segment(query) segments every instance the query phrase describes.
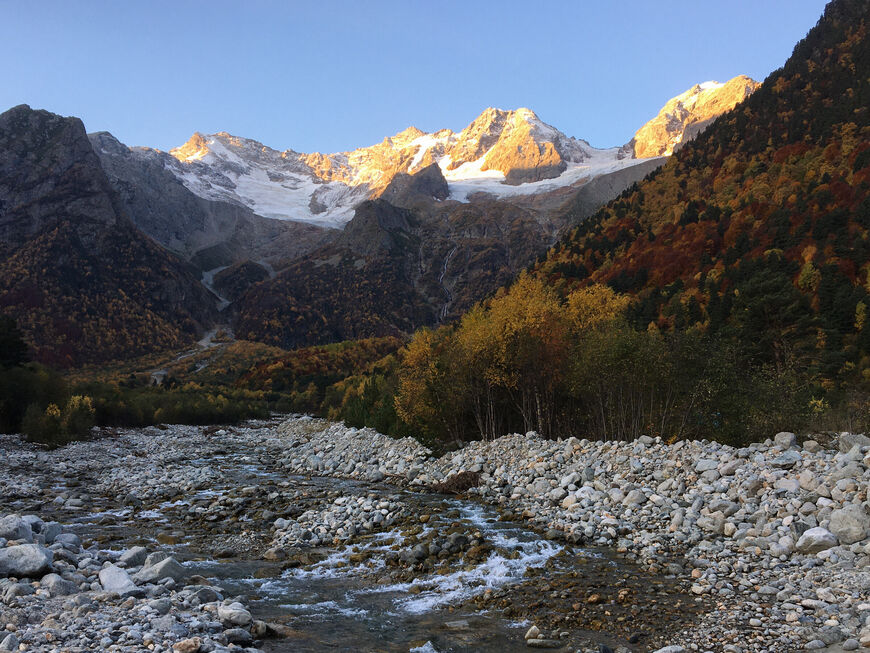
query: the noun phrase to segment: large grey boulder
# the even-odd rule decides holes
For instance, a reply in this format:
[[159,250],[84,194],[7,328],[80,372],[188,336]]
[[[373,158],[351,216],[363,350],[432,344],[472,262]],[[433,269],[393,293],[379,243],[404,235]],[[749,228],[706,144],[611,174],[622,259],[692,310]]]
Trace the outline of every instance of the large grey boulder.
[[171,556],[150,566],[143,567],[132,579],[137,583],[148,583],[158,581],[166,578],[170,578],[176,582],[181,580],[188,575],[187,570]]
[[252,616],[248,610],[240,603],[236,602],[225,604],[220,604],[217,611],[218,617],[225,626],[246,626],[252,622]]
[[33,543],[33,532],[30,524],[23,518],[19,515],[13,514],[0,518],[0,538],[8,540],[24,540],[29,543]]
[[140,546],[135,546],[125,551],[120,557],[118,561],[129,567],[134,567],[143,565],[148,555],[147,548]]
[[863,540],[870,536],[870,516],[862,505],[856,504],[849,504],[841,509],[835,510],[830,517],[829,529],[839,540],[843,544],[852,544]]
[[788,469],[793,467],[802,459],[800,454],[798,451],[789,449],[771,461],[772,466],[782,469]]
[[37,544],[23,544],[0,549],[0,577],[40,577],[51,569],[53,560],[53,552]]
[[795,434],[790,432],[779,432],[774,437],[774,442],[777,447],[784,450],[796,446],[797,442]]
[[40,582],[41,587],[48,590],[52,597],[72,595],[79,592],[79,587],[74,583],[64,579],[59,575],[54,572],[43,577]]
[[820,527],[816,527],[805,531],[798,541],[795,548],[799,553],[808,554],[812,554],[829,549],[838,545],[838,541],[836,536],[825,528]]
[[853,449],[856,445],[861,447],[870,446],[870,437],[863,434],[843,433],[839,436],[838,445],[839,452],[847,453]]
[[126,571],[114,565],[109,565],[99,571],[99,580],[104,590],[108,592],[114,592],[122,596],[136,592],[137,588]]

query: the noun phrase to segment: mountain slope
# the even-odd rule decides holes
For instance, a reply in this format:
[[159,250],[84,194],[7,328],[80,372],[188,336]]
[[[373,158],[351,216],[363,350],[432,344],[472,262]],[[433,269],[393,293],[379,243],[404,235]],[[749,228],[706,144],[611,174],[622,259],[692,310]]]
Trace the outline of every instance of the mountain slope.
[[652,322],[660,328],[698,327],[711,331],[726,330],[754,350],[757,359],[782,366],[805,355],[818,362],[820,373],[832,378],[870,367],[870,328],[865,328],[870,264],[870,50],[867,31],[870,5],[860,0],[831,1],[818,25],[797,45],[788,61],[733,111],[717,119],[701,136],[678,151],[660,170],[613,201],[555,246],[536,270],[563,290],[596,281],[637,296],[634,318],[640,327]]
[[60,367],[101,361],[186,345],[214,315],[213,298],[182,263],[137,231],[125,215],[78,118],[65,118],[22,105],[0,114],[0,311],[14,317],[40,360]]
[[276,266],[283,260],[295,257],[317,247],[328,235],[325,230],[315,225],[260,217],[240,204],[201,198],[190,191],[167,169],[175,159],[166,153],[125,146],[106,131],[88,135],[113,188],[119,193],[124,209],[139,229],[171,251],[192,262],[205,271],[251,259],[265,261]]

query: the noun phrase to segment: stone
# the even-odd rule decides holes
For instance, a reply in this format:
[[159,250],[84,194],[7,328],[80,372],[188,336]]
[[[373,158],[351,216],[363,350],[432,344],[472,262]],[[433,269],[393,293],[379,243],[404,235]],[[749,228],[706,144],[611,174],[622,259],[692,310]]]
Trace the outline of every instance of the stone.
[[526,632],[524,637],[526,640],[538,638],[541,634],[539,629],[536,625],[532,625]]
[[10,633],[4,637],[2,641],[0,641],[0,651],[17,651],[19,648],[19,641],[17,637],[14,633]]
[[647,496],[640,490],[636,489],[630,491],[623,501],[626,505],[641,505],[647,501]]
[[74,583],[64,579],[59,575],[54,572],[43,577],[40,582],[40,587],[47,589],[50,593],[52,597],[73,595],[79,592],[79,587]]
[[168,557],[150,566],[145,566],[133,577],[133,581],[139,584],[158,581],[166,578],[170,578],[177,582],[186,577],[188,573],[186,569],[172,557]]
[[229,643],[246,646],[252,643],[253,639],[250,633],[246,630],[242,628],[232,628],[224,631],[224,635]]
[[726,520],[725,515],[721,512],[717,511],[709,515],[700,517],[697,521],[698,527],[704,530],[712,533],[722,535],[724,531]]
[[62,525],[57,522],[46,522],[43,527],[42,534],[46,545],[54,543],[56,537],[62,533]]
[[829,549],[838,545],[838,541],[836,536],[825,528],[820,527],[817,527],[806,530],[798,541],[795,547],[799,553],[808,554],[812,554]]
[[847,453],[852,450],[853,447],[857,446],[861,447],[870,446],[870,437],[863,434],[842,433],[839,437],[838,442],[838,448],[840,452]]
[[856,504],[849,504],[843,508],[836,510],[831,513],[828,529],[835,535],[842,544],[851,544],[859,542],[870,536],[870,516],[862,505]]
[[779,432],[774,437],[774,444],[781,449],[789,449],[797,445],[797,440],[795,434],[790,432]]
[[125,551],[120,557],[118,561],[128,567],[135,567],[143,565],[148,555],[147,548],[140,546],[135,546]]
[[552,649],[561,648],[563,643],[558,640],[541,638],[526,639],[526,645],[531,648],[546,649]]
[[163,551],[156,551],[148,554],[143,563],[142,563],[144,567],[149,567],[154,565],[161,561],[166,559],[170,557],[169,554]]
[[59,533],[54,539],[54,543],[59,543],[69,550],[76,552],[81,549],[81,540],[75,533]]
[[822,450],[821,444],[816,441],[811,439],[809,440],[805,440],[803,444],[803,449],[810,453],[816,453]]
[[31,527],[21,516],[13,514],[0,519],[0,538],[8,540],[23,540],[28,543],[33,543],[33,533]]
[[789,469],[793,467],[802,460],[801,455],[797,450],[788,450],[771,460],[770,464],[775,467],[782,469]]
[[202,641],[200,637],[195,637],[176,642],[173,646],[173,650],[177,653],[199,653],[202,645]]
[[99,579],[104,591],[116,593],[123,596],[136,592],[138,589],[126,571],[114,565],[110,565],[100,570],[99,575]]
[[252,617],[250,613],[241,603],[235,602],[226,605],[222,604],[218,606],[217,616],[225,626],[248,626],[252,621]]
[[676,645],[669,645],[662,648],[656,650],[654,653],[686,653],[686,650],[682,646]]
[[696,464],[694,468],[696,472],[701,473],[712,470],[716,470],[719,465],[719,461],[710,459],[699,459]]
[[54,552],[36,544],[23,544],[0,549],[0,577],[8,576],[21,577],[40,577],[52,568]]

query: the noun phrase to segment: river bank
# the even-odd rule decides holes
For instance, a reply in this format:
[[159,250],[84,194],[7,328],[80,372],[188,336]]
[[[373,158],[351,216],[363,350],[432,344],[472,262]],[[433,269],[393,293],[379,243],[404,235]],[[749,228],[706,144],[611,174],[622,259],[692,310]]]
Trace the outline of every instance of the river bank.
[[[43,452],[11,436],[0,436],[0,516],[32,514],[30,538],[53,553],[52,569],[0,581],[0,644],[11,636],[28,650],[218,650],[317,650],[327,640],[338,650],[390,650],[509,650],[529,645],[571,650],[653,651],[666,643],[700,651],[786,651],[837,644],[843,651],[870,642],[867,505],[868,451],[858,436],[844,437],[837,453],[806,443],[800,449],[789,435],[741,450],[701,441],[668,446],[650,438],[631,443],[541,440],[532,434],[508,436],[436,458],[421,445],[304,417],[225,428],[170,427],[103,433],[103,438]],[[479,479],[466,502],[423,490],[463,472]],[[137,588],[127,594],[106,592],[101,576],[126,574]],[[71,537],[48,541],[36,520],[61,522]],[[0,534],[0,552],[18,541]],[[157,559],[171,555],[179,566]]]

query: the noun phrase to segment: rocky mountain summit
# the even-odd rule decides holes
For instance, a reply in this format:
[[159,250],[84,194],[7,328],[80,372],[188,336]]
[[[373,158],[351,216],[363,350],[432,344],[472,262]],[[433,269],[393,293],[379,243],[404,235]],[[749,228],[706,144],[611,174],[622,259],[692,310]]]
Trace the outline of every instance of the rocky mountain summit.
[[157,159],[191,191],[202,198],[225,201],[246,207],[262,216],[338,227],[350,221],[355,206],[365,199],[378,198],[399,174],[414,174],[436,163],[448,184],[448,197],[462,202],[478,192],[499,198],[534,195],[565,187],[576,187],[593,178],[635,165],[643,158],[671,155],[676,144],[692,139],[712,119],[735,106],[758,86],[754,81],[742,75],[724,84],[710,82],[695,86],[668,102],[657,117],[639,130],[634,139],[622,147],[598,149],[547,124],[530,109],[505,110],[489,107],[458,133],[446,128],[429,134],[412,126],[372,146],[332,154],[277,151],[256,141],[221,132],[209,135],[195,133],[187,143],[166,153],[135,147],[140,155]]
[[740,75],[723,84],[713,81],[698,84],[667,102],[658,115],[640,128],[630,142],[634,156],[639,158],[671,155],[684,143],[693,139],[720,115],[730,110],[749,96],[759,87],[759,83],[744,75]]

